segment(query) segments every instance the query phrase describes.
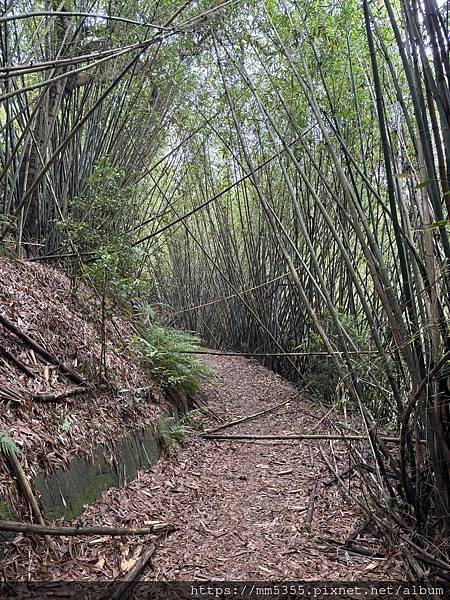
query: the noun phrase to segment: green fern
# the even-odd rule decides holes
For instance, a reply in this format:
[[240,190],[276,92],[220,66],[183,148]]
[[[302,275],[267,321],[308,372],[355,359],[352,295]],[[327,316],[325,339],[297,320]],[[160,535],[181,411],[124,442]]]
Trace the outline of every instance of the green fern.
[[141,337],[135,339],[138,349],[148,366],[151,374],[158,383],[162,389],[179,389],[191,395],[199,392],[203,383],[211,374],[211,370],[199,362],[191,353],[199,348],[200,340],[192,334],[158,325],[153,325],[142,330]]
[[15,443],[11,437],[6,433],[0,431],[0,452],[7,456],[16,455],[20,455],[20,450]]
[[174,449],[179,444],[184,442],[190,430],[190,429],[185,418],[177,421],[173,416],[163,415],[158,418],[157,427],[163,444],[166,449],[170,451]]

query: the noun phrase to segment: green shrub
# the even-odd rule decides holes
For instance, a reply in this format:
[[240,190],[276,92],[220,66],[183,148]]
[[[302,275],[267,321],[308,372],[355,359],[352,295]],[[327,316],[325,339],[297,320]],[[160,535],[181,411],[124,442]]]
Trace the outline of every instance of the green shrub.
[[190,429],[187,418],[177,420],[173,417],[168,415],[163,415],[158,418],[157,425],[158,431],[160,435],[163,446],[169,451],[173,450],[178,444],[181,444],[185,441]]
[[141,205],[139,197],[131,187],[123,185],[124,172],[112,167],[106,158],[100,158],[95,165],[93,174],[87,181],[83,194],[71,200],[67,216],[58,223],[58,227],[62,251],[70,254],[75,249],[85,259],[80,269],[75,262],[75,275],[79,275],[90,286],[114,302],[124,305],[141,294],[147,294],[152,285],[147,270],[141,267],[147,256],[146,251],[134,245],[135,238],[133,232],[135,223],[141,220]]
[[199,392],[203,383],[211,373],[210,369],[199,362],[190,352],[199,349],[200,339],[189,333],[164,327],[158,324],[141,329],[141,337],[134,339],[139,352],[148,366],[150,373],[162,389],[181,390],[191,395]]

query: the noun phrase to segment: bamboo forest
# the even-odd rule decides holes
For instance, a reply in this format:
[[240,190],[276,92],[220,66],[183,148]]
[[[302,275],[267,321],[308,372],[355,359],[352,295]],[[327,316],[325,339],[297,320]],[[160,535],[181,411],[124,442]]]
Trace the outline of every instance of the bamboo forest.
[[450,597],[450,92],[449,3],[436,0],[2,0],[0,16],[0,597],[7,598],[110,598],[282,597]]

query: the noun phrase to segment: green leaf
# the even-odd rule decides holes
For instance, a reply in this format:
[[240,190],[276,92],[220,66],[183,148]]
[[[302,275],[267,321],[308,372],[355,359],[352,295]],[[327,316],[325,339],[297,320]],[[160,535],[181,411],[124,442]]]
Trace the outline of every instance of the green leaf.
[[444,219],[433,223],[429,225],[426,229],[427,231],[442,227],[448,227],[450,223],[450,222],[448,219]]
[[16,455],[20,455],[20,450],[10,436],[4,432],[0,432],[0,450],[3,454],[7,456]]
[[429,180],[425,180],[417,185],[418,186],[415,186],[416,189],[420,189],[425,187],[431,184],[434,180],[435,179],[427,179]]

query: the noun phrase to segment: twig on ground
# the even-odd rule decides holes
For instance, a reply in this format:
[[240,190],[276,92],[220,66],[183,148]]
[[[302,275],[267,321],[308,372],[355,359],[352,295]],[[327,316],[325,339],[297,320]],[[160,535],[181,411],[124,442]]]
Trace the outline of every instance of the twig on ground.
[[79,385],[84,385],[85,381],[81,376],[65,365],[56,357],[43,348],[42,346],[2,315],[0,315],[0,324],[13,333],[46,360],[52,364],[57,365],[61,372],[65,374],[68,379]]
[[305,524],[305,528],[309,531],[311,530],[314,511],[316,493],[317,485],[317,481],[316,481],[313,486],[310,495],[307,514]]

